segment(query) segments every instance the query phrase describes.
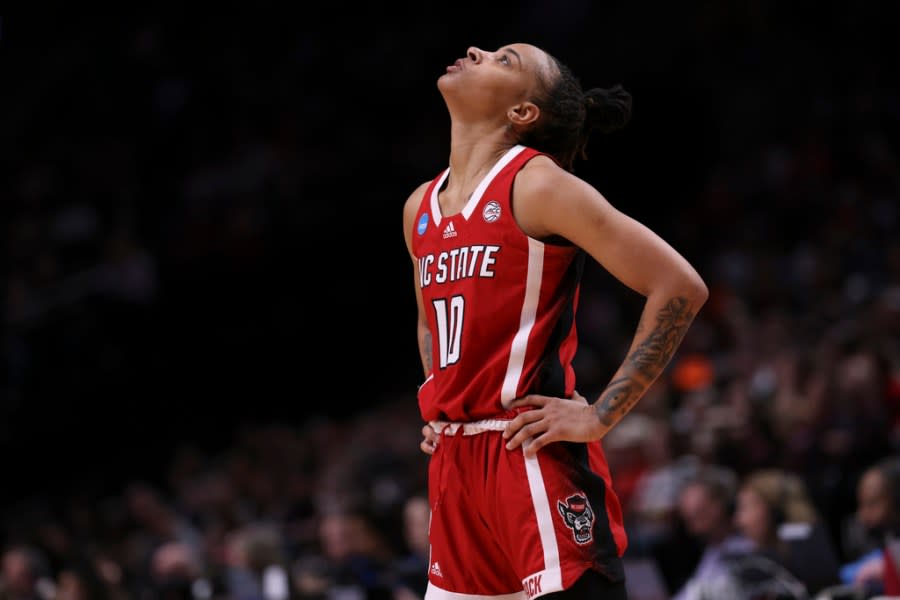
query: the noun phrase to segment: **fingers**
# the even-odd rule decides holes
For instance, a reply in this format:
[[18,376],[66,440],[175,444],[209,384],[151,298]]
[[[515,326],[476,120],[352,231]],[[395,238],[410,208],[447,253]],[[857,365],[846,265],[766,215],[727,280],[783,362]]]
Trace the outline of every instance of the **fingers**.
[[507,442],[506,447],[509,450],[513,450],[528,440],[546,431],[548,426],[545,421],[539,420],[524,426],[519,429],[517,433]]
[[440,434],[436,431],[429,425],[426,425],[422,430],[423,437],[428,441],[434,446],[436,446],[440,439]]
[[427,454],[431,455],[434,453],[440,437],[430,425],[431,424],[425,424],[422,429],[421,432],[424,438],[420,444],[420,449]]
[[526,406],[532,406],[543,407],[551,398],[551,397],[535,394],[531,394],[515,399],[510,403],[509,408],[514,408]]
[[530,423],[540,420],[543,416],[539,410],[532,410],[519,414],[507,424],[503,432],[503,438],[508,439],[516,434],[521,428]]
[[[521,441],[521,445],[526,458],[531,458],[536,456],[539,450],[552,442],[557,440],[557,436],[548,430],[545,430],[541,433],[527,438]],[[507,449],[515,449],[510,447],[511,442],[507,445]]]
[[548,431],[542,435],[538,436],[530,441],[525,443],[523,446],[524,453],[527,458],[531,458],[536,456],[539,450],[554,440],[553,436]]

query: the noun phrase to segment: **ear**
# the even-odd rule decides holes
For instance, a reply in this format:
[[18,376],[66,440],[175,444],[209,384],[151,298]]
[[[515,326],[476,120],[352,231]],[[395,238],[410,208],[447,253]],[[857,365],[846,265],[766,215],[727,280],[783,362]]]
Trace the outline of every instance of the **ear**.
[[540,117],[540,109],[536,104],[526,101],[510,108],[507,113],[507,116],[513,126],[519,127],[533,123]]

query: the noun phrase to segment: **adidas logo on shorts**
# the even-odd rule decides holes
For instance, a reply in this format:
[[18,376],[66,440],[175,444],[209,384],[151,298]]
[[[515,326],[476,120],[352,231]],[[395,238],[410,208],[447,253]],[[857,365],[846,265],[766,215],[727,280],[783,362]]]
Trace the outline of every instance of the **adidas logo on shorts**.
[[434,562],[431,567],[430,570],[431,574],[435,576],[435,577],[439,577],[443,578],[443,576],[438,562]]

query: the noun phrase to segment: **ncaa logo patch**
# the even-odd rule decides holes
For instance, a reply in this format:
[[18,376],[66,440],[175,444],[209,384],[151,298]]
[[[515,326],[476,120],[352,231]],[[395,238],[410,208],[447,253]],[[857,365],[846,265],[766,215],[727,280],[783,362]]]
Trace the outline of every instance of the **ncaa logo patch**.
[[491,200],[485,206],[483,210],[483,217],[486,222],[491,223],[495,222],[500,218],[501,212],[501,206],[497,201]]
[[423,213],[420,218],[418,222],[417,228],[417,232],[419,235],[423,235],[427,228],[428,222],[428,217],[427,213]]
[[589,543],[592,539],[592,528],[594,520],[594,513],[584,493],[578,492],[566,498],[565,503],[558,500],[558,510],[568,528],[572,529],[574,538],[577,544],[582,545]]

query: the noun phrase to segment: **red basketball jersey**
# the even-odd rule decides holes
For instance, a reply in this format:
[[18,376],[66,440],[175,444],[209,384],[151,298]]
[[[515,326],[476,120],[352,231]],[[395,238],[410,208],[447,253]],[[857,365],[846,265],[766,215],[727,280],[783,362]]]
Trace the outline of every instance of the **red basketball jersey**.
[[437,176],[427,188],[413,224],[412,249],[419,268],[419,283],[432,337],[432,371],[419,391],[419,404],[423,420],[472,421],[504,415],[511,400],[531,392],[569,398],[576,387],[572,363],[577,343],[575,316],[584,255],[577,247],[544,243],[525,235],[514,219],[511,202],[513,182],[520,169],[540,152],[518,145],[510,149],[484,177],[461,212],[444,217],[437,196],[447,180],[449,167]]

